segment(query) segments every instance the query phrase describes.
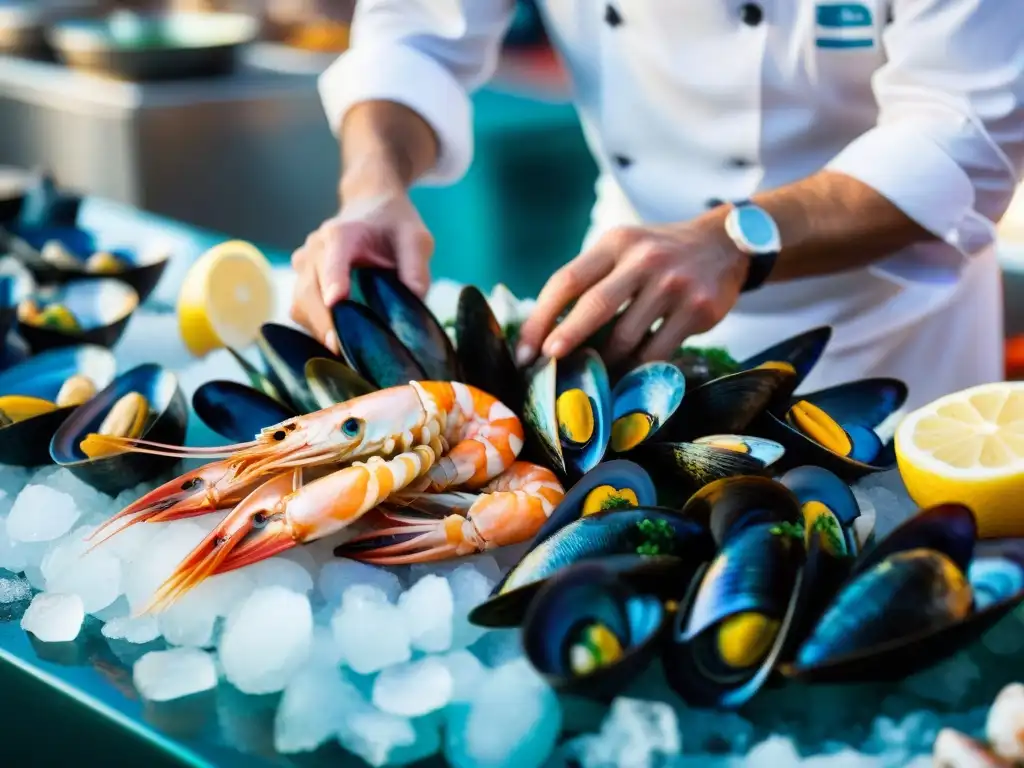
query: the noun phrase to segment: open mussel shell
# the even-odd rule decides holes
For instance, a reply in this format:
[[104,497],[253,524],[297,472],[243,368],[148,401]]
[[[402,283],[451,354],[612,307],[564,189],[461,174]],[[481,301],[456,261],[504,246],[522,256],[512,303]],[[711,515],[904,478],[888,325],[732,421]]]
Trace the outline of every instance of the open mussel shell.
[[504,334],[485,297],[478,289],[472,286],[465,286],[460,293],[455,321],[456,352],[460,365],[464,382],[491,394],[517,414],[523,413],[525,393],[523,377],[516,365]]
[[30,272],[13,259],[6,257],[0,259],[0,340],[4,340],[17,319],[17,310],[22,301],[30,297],[35,289],[35,283]]
[[785,340],[739,363],[740,369],[750,369],[773,364],[784,364],[792,367],[794,375],[787,385],[780,388],[777,394],[780,399],[788,398],[803,382],[820,359],[832,336],[832,328],[828,326],[821,326]]
[[801,519],[801,510],[797,498],[789,488],[774,480],[763,476],[745,475],[721,479],[708,484],[692,495],[682,511],[683,515],[689,519],[706,524],[718,545],[723,546],[730,538],[751,525],[768,524],[798,525]]
[[652,442],[641,445],[629,455],[652,474],[661,489],[673,491],[683,504],[695,492],[711,482],[732,476],[764,474],[783,454],[782,446],[772,441],[743,435],[710,435],[691,442],[671,443]]
[[824,467],[850,483],[868,474],[893,468],[896,464],[894,447],[891,439],[884,442],[875,430],[891,421],[892,416],[900,410],[907,398],[907,386],[899,380],[887,378],[875,378],[856,381],[793,398],[786,407],[762,414],[753,428],[758,435],[777,441],[785,447],[786,454],[777,468],[781,470],[805,464]]
[[113,347],[121,338],[131,316],[138,306],[139,298],[136,290],[115,278],[68,282],[64,285],[41,289],[20,306],[26,307],[27,302],[36,302],[40,306],[64,307],[53,323],[43,320],[28,320],[23,310],[19,310],[18,332],[36,353],[49,349],[86,344]]
[[212,430],[233,443],[252,440],[264,428],[278,424],[296,415],[293,410],[254,388],[233,381],[210,381],[200,386],[193,395],[192,406],[197,416]]
[[86,404],[75,410],[56,432],[50,444],[50,454],[54,462],[68,469],[82,481],[111,496],[169,471],[177,462],[178,458],[134,452],[124,452],[90,459],[82,450],[81,443],[87,435],[98,432],[111,409],[127,395],[137,393],[145,399],[148,412],[144,425],[135,437],[154,442],[176,445],[184,443],[188,417],[187,402],[175,376],[155,364],[143,364],[121,375]]
[[365,302],[375,314],[387,324],[395,335],[412,354],[423,369],[428,379],[438,381],[462,381],[461,371],[456,353],[448,336],[435,317],[422,301],[400,281],[395,271],[376,268],[363,268],[355,271],[353,277]]
[[652,659],[659,643],[668,613],[660,597],[637,591],[622,581],[619,575],[595,562],[572,566],[548,581],[532,601],[523,623],[522,638],[525,654],[536,670],[558,691],[606,699],[613,698],[634,679]]
[[24,225],[13,228],[10,249],[33,273],[39,282],[45,284],[60,284],[75,280],[101,279],[105,277],[115,277],[131,286],[138,294],[140,303],[144,302],[156,287],[165,270],[171,255],[167,249],[138,249],[127,246],[108,246],[100,242],[89,231],[73,227],[56,227],[52,226],[30,227]]
[[[835,682],[897,680],[939,661],[969,644],[1024,601],[1024,541],[1000,542],[998,547],[974,547],[976,531],[971,511],[960,505],[948,504],[922,511],[899,527],[866,556],[796,653],[794,661],[784,669],[787,675],[801,680]],[[915,540],[914,532],[921,532],[921,540]]]
[[[62,388],[67,380],[77,375],[88,377],[99,390],[105,387],[113,380],[117,364],[110,350],[97,346],[81,346],[57,349],[40,354],[0,373],[0,397],[13,396],[33,397],[55,403]],[[50,463],[49,445],[53,434],[75,408],[66,406],[0,428],[0,464],[32,467]]]
[[654,439],[660,429],[676,411],[683,399],[686,388],[686,379],[676,366],[663,362],[652,362],[633,369],[617,382],[612,393],[612,422],[610,442],[610,449],[618,453],[623,453]]
[[310,393],[318,408],[323,409],[373,392],[376,388],[346,364],[336,359],[314,358],[307,362],[305,368],[305,377]]
[[[789,367],[760,367],[724,376],[693,389],[688,389],[682,401],[669,421],[661,430],[660,439],[664,441],[686,441],[709,434],[743,434],[755,419],[766,411],[780,390],[791,386],[796,373]],[[773,435],[763,435],[774,440]]]
[[666,588],[677,589],[688,583],[695,569],[713,555],[714,543],[706,527],[675,512],[657,508],[610,509],[585,516],[563,527],[529,551],[495,588],[490,598],[470,612],[470,621],[480,626],[505,627],[519,624],[530,601],[545,580],[570,565],[587,560],[600,559],[604,561],[615,555],[645,558],[650,556],[669,557],[678,567],[679,573],[671,579],[664,579]]
[[579,349],[557,363],[556,380],[556,418],[562,454],[567,469],[575,476],[581,476],[598,465],[603,458],[609,442],[611,423],[611,394],[607,371],[601,358],[593,350]]
[[627,509],[633,507],[653,507],[657,502],[656,488],[645,470],[633,462],[625,460],[612,460],[601,464],[583,476],[566,494],[533,539],[530,549],[535,547],[564,526],[582,517],[613,509]]
[[804,551],[801,539],[792,532],[769,523],[759,523],[744,528],[726,542],[714,561],[694,577],[689,595],[685,598],[673,624],[662,658],[668,684],[691,705],[735,709],[749,701],[768,680],[782,656],[796,619],[803,577],[802,563]]
[[229,346],[225,348],[242,370],[252,387],[289,408],[293,407],[284,393],[280,391],[268,376],[251,363],[239,352]]
[[535,439],[550,467],[564,476],[566,472],[566,466],[563,454],[556,413],[557,391],[557,362],[554,358],[537,362],[527,374],[527,387],[525,401],[523,408],[523,418],[531,436]]
[[332,308],[333,323],[338,336],[343,357],[347,363],[371,384],[381,389],[407,384],[411,381],[427,380],[426,373],[413,354],[398,338],[387,325],[365,306],[345,298]]
[[336,359],[332,352],[308,334],[290,327],[274,323],[267,323],[262,326],[256,342],[260,354],[266,367],[267,377],[278,391],[297,412],[307,413],[317,410],[318,406],[307,383],[306,365],[309,360],[320,358]]

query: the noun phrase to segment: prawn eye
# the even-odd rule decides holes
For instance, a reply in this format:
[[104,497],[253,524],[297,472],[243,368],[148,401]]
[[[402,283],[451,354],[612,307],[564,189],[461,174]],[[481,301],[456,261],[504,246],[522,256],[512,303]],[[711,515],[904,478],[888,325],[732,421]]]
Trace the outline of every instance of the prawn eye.
[[181,486],[181,491],[194,491],[202,488],[203,484],[203,479],[199,477],[195,477],[185,481]]
[[268,515],[262,511],[255,514],[252,518],[252,526],[256,529],[260,529],[264,527],[267,523],[268,519]]
[[359,434],[360,428],[360,421],[356,418],[350,416],[342,425],[342,432],[348,437],[354,438]]

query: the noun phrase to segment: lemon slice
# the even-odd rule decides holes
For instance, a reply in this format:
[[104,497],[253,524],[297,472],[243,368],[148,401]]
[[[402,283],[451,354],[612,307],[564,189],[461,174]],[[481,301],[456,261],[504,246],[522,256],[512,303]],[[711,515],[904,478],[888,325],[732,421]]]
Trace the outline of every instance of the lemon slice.
[[1019,501],[1024,493],[1024,382],[1000,382],[976,387],[943,397],[908,415],[896,430],[895,447],[899,470],[911,497],[921,508],[947,502],[963,503],[974,511],[979,524],[979,535],[985,538],[1024,536],[1024,512]]
[[244,347],[254,341],[262,325],[270,320],[274,311],[274,297],[271,267],[265,256],[251,244],[240,241],[229,241],[214,247],[198,259],[189,270],[179,293],[177,308],[181,336],[190,352],[199,358],[223,346]]

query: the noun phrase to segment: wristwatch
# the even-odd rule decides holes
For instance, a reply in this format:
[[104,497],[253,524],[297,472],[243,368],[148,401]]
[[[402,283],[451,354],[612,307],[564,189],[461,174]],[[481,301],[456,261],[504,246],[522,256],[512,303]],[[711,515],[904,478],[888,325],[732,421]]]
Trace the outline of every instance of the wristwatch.
[[734,202],[725,220],[726,233],[741,252],[751,256],[746,280],[740,291],[748,292],[761,286],[767,280],[781,247],[779,228],[773,218],[764,210],[748,200]]

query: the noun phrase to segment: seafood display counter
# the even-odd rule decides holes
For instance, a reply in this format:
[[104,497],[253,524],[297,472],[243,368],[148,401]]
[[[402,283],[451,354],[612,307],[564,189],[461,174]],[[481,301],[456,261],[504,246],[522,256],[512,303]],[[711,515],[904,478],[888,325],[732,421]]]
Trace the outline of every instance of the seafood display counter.
[[[790,765],[809,755],[820,765],[929,766],[936,735],[945,726],[942,757],[977,749],[960,732],[1019,750],[1011,724],[1024,710],[1024,690],[1013,689],[989,712],[997,691],[1024,675],[1020,602],[1024,595],[1022,541],[1005,538],[1003,514],[949,503],[918,510],[897,472],[892,430],[908,391],[898,380],[867,379],[808,394],[799,386],[830,340],[830,328],[815,329],[739,362],[720,350],[681,349],[671,360],[611,374],[594,350],[518,371],[508,345],[525,310],[506,292],[439,284],[423,305],[384,270],[360,271],[357,299],[332,310],[343,353],[338,357],[281,319],[262,326],[253,349],[219,350],[196,362],[179,336],[180,317],[168,309],[190,264],[224,239],[97,199],[74,204],[46,188],[28,198],[7,237],[37,278],[51,267],[70,285],[114,280],[140,295],[120,330],[89,346],[54,346],[0,372],[0,407],[34,398],[56,408],[21,412],[0,428],[0,439],[23,449],[0,462],[0,713],[11,732],[46,733],[47,739],[9,740],[4,755],[22,748],[35,764],[63,764],[82,755],[126,765],[283,765],[623,766],[675,760],[702,765]],[[110,248],[98,263],[115,276],[89,272],[97,244],[153,241],[171,252],[157,281],[141,285],[133,249]],[[4,300],[22,332],[38,321],[20,311],[31,291]],[[51,465],[24,453],[45,432]],[[242,494],[246,471],[271,478],[252,495]],[[98,394],[73,397],[74,374],[87,378]],[[67,227],[94,238],[77,253]],[[290,283],[281,267],[272,279],[284,300]],[[237,475],[224,473],[220,455],[243,463]],[[417,470],[430,482],[410,490]],[[122,426],[106,426],[121,406]]]

